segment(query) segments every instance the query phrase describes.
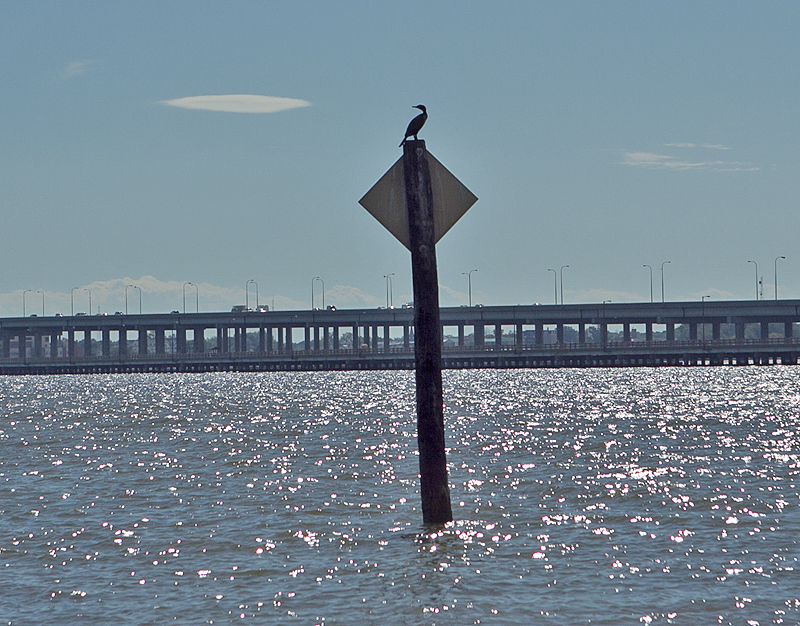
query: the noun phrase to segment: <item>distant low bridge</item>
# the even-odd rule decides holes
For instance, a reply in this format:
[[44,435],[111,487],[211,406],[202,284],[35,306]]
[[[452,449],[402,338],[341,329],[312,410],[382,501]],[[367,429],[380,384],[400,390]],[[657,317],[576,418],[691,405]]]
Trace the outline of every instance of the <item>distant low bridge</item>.
[[[413,369],[413,308],[265,312],[185,313],[132,315],[0,318],[0,374],[52,374],[65,373]],[[513,368],[799,364],[800,348],[800,300],[769,301],[739,301],[454,307],[441,309],[442,333],[447,339],[443,351],[443,368]]]

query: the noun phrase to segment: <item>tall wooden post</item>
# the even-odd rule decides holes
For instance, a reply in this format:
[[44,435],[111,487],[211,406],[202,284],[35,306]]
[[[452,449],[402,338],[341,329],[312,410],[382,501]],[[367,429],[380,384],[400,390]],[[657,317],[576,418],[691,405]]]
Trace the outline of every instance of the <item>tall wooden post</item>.
[[418,443],[421,481],[421,497],[424,523],[439,524],[453,521],[445,450],[441,364],[441,336],[438,291],[438,281],[435,246],[433,195],[425,142],[421,140],[404,142],[403,165],[408,214],[415,314],[415,347]]

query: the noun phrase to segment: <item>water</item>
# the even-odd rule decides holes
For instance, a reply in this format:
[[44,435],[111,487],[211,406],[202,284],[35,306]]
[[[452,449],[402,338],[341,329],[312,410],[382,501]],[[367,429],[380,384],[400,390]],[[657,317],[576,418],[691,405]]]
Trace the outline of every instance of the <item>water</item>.
[[455,523],[443,529],[423,527],[418,494],[413,378],[409,372],[126,375],[0,378],[0,624],[422,624],[800,624],[800,504],[798,486],[800,467],[798,367],[761,368],[469,371],[445,372],[446,421]]

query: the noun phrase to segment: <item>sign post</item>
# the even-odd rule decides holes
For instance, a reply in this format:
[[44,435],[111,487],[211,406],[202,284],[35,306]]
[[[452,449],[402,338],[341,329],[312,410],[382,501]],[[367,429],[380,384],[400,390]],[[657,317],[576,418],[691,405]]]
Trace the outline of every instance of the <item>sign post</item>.
[[418,440],[423,518],[425,524],[442,524],[453,520],[445,448],[441,362],[442,344],[438,292],[438,281],[435,244],[477,199],[427,151],[423,140],[406,140],[403,145],[403,156],[359,202],[411,251],[415,317],[415,354]]

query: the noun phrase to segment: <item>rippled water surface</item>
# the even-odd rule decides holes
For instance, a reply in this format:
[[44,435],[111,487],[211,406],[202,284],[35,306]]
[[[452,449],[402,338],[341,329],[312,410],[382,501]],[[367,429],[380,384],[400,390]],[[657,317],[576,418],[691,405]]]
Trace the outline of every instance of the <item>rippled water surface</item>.
[[418,493],[413,374],[405,372],[128,375],[0,378],[0,624],[416,624],[800,624],[800,438],[800,370],[794,366],[765,368],[481,371],[445,372],[446,423],[455,523],[442,529],[423,527]]

